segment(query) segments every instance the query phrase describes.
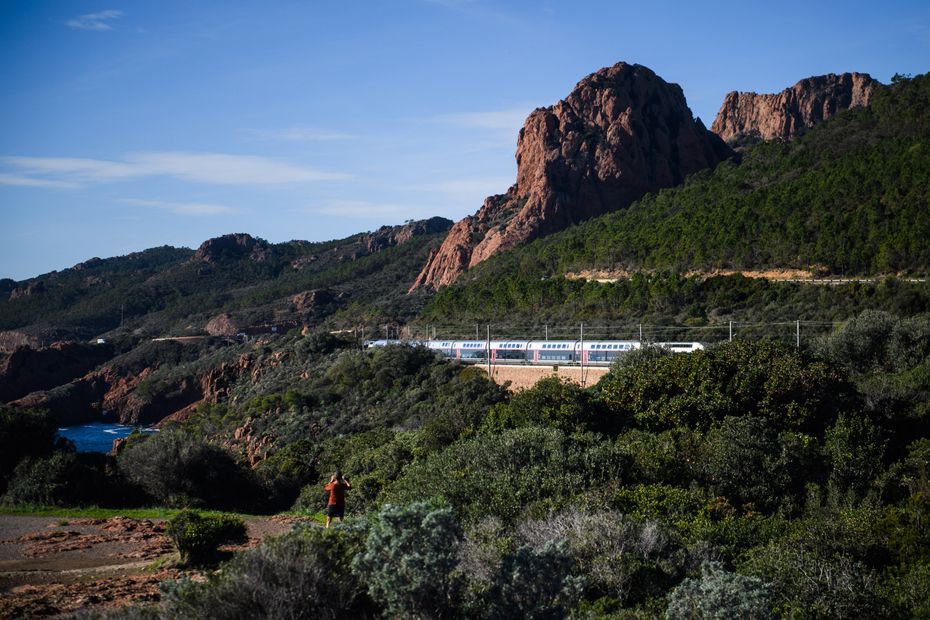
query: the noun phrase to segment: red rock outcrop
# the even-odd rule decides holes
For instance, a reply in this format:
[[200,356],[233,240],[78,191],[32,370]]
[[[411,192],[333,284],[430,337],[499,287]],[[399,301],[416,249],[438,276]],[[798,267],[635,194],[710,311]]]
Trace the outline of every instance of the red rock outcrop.
[[440,217],[434,217],[424,220],[414,221],[398,226],[383,226],[367,236],[366,247],[368,252],[373,253],[391,247],[397,246],[407,242],[416,236],[434,234],[448,231],[452,225],[453,221]]
[[849,108],[868,105],[875,90],[881,84],[865,73],[846,73],[839,75],[832,74],[807,78],[777,94],[758,94],[751,92],[730,92],[726,96],[711,129],[729,144],[744,146],[760,140],[790,140],[811,127]]
[[49,347],[36,349],[28,346],[18,347],[8,355],[0,357],[0,402],[9,402],[35,391],[49,389],[68,382],[83,375],[95,367],[113,357],[114,351],[110,345],[92,345],[72,343],[55,343]]
[[116,414],[118,421],[125,424],[149,424],[160,423],[167,419],[183,419],[202,402],[217,402],[228,397],[231,386],[242,376],[250,374],[254,377],[256,370],[253,366],[253,359],[248,355],[242,355],[237,361],[221,364],[198,375],[182,377],[163,387],[153,396],[141,396],[134,390],[149,373],[144,371],[135,377],[126,377],[111,383],[110,387],[103,400],[103,409]]
[[256,238],[244,233],[229,234],[207,240],[200,246],[191,260],[213,263],[224,260],[236,260],[247,258],[252,261],[257,262],[268,260],[272,255],[273,249],[265,240]]
[[559,231],[577,222],[625,207],[648,192],[681,183],[688,174],[714,166],[733,152],[693,117],[679,86],[667,83],[645,66],[620,63],[584,78],[563,102],[531,112],[519,134],[516,155],[518,170],[516,182],[505,194],[488,197],[478,212],[454,225],[440,249],[431,256],[410,290],[423,286],[437,287],[454,282],[462,272],[498,252]]
[[46,291],[46,287],[44,282],[40,280],[31,280],[15,288],[10,292],[9,297],[10,300],[14,300],[35,295]]
[[160,382],[155,393],[140,393],[139,386],[153,373],[153,368],[131,369],[120,369],[108,364],[80,378],[51,390],[34,392],[11,403],[15,406],[47,409],[60,424],[75,424],[104,419],[115,420],[124,424],[153,424],[178,414],[186,414],[202,402],[216,402],[229,396],[230,387],[242,376],[250,374],[255,378],[258,372],[250,356],[242,355],[238,360],[211,368],[197,375],[185,376],[166,382]]
[[340,295],[329,289],[315,289],[296,294],[290,297],[290,301],[292,305],[285,314],[285,316],[290,316],[294,313],[305,314],[310,313],[322,306],[326,306],[337,301]]
[[42,342],[40,338],[34,334],[21,331],[4,331],[0,332],[0,352],[12,353],[20,347],[41,348]]
[[240,325],[233,318],[231,314],[227,313],[223,313],[209,320],[205,326],[205,331],[212,336],[235,336],[240,330]]

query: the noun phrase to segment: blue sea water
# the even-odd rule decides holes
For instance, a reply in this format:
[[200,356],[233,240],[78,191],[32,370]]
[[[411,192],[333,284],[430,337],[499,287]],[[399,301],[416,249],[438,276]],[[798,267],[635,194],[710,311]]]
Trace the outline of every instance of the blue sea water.
[[95,422],[86,424],[61,427],[57,430],[59,435],[73,442],[78,452],[110,452],[114,439],[126,437],[133,431],[137,429],[143,432],[156,432],[156,429],[102,422]]

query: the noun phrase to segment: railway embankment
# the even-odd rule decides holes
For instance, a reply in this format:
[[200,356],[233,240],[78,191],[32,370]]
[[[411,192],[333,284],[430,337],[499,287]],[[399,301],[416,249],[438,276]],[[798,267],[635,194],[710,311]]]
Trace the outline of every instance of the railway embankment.
[[[500,385],[510,381],[510,391],[517,391],[529,388],[545,377],[554,376],[585,386],[590,386],[595,384],[609,371],[608,367],[587,367],[582,368],[578,366],[542,366],[491,364],[491,378]],[[487,372],[487,365],[479,365],[478,367]]]

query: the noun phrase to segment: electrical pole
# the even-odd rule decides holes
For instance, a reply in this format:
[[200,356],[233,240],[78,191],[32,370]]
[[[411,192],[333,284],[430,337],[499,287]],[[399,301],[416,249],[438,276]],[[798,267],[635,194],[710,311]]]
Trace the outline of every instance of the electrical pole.
[[796,325],[796,346],[799,350],[800,346],[800,320],[797,320]]
[[642,325],[640,322],[639,327],[639,341],[642,346],[643,340],[643,332]]
[[729,321],[729,342],[732,342],[733,338],[733,320]]
[[580,351],[581,379],[581,383],[582,387],[585,387],[584,362],[584,345],[583,326],[583,322],[580,325]]
[[490,334],[490,324],[487,327],[487,339],[486,350],[487,364],[488,378],[492,379],[491,361]]
[[545,340],[548,341],[548,326],[546,323],[545,328]]

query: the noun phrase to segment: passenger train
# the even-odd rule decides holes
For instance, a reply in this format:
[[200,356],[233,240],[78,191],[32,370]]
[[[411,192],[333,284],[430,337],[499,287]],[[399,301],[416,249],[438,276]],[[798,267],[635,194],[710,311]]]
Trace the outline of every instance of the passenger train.
[[[492,364],[536,364],[545,365],[562,364],[609,365],[620,355],[643,347],[641,341],[569,340],[490,340],[428,340],[390,340],[383,339],[365,341],[365,348],[395,345],[422,346],[440,353],[443,357],[467,363],[487,363],[489,355]],[[688,353],[705,348],[700,342],[657,342],[646,346],[654,346],[678,353]]]

